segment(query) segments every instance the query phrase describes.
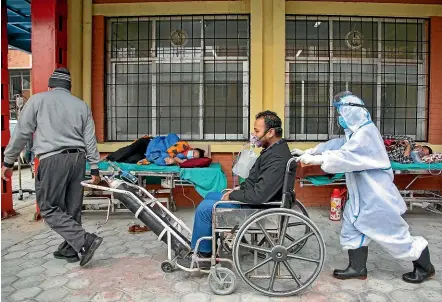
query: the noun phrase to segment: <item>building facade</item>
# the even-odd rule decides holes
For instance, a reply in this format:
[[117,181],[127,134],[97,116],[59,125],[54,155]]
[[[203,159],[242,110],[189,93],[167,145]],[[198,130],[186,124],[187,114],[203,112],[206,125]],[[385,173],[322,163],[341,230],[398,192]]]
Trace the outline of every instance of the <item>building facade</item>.
[[9,48],[8,51],[8,63],[9,85],[9,99],[11,103],[10,110],[10,124],[11,134],[14,127],[14,123],[16,123],[16,114],[14,101],[19,94],[25,101],[30,97],[31,93],[31,79],[30,79],[32,64],[32,55],[20,50]]
[[[268,109],[277,112],[283,119],[284,134],[291,146],[303,149],[340,135],[334,110],[331,105],[334,93],[350,89],[364,100],[377,126],[383,134],[405,134],[432,146],[435,151],[442,151],[442,61],[438,58],[442,53],[442,0],[407,1],[401,0],[353,1],[300,1],[266,0],[211,1],[69,0],[50,0],[60,6],[60,19],[55,11],[54,30],[59,32],[55,40],[55,56],[70,69],[73,80],[73,92],[92,106],[100,152],[111,152],[144,135],[162,135],[173,131],[191,143],[203,140],[210,143],[214,161],[221,163],[231,185],[232,153],[239,151],[251,133],[255,113]],[[332,187],[302,188],[295,188],[299,199],[308,205],[327,205]],[[34,47],[34,37],[45,33],[33,26],[33,80],[40,81],[44,67],[35,65],[44,52]],[[424,183],[442,190],[442,181],[435,179]],[[34,93],[44,89],[43,81],[34,85]],[[32,9],[33,23],[38,21],[39,13]],[[32,5],[37,6],[43,0],[33,0]],[[397,179],[399,187],[403,180]]]

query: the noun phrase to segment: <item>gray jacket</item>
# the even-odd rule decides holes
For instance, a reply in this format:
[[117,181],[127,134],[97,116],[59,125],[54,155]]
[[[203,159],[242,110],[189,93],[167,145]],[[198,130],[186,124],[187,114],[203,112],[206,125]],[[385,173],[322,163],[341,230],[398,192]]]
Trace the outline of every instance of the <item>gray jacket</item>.
[[69,91],[62,88],[56,88],[51,91],[35,94],[28,100],[20,114],[19,119],[9,143],[4,152],[4,160],[5,166],[12,166],[28,140],[35,134],[33,141],[33,150],[37,158],[43,159],[61,152],[68,149],[80,149],[84,151],[92,169],[98,169],[98,163],[100,159],[95,134],[95,128],[94,123],[89,106],[84,102],[78,98],[72,95]]

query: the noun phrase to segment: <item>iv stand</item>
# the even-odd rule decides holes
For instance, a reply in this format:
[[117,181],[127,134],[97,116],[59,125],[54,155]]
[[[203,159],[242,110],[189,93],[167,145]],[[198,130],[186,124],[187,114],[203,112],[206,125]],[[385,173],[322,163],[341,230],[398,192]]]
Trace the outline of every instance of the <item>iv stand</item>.
[[[14,190],[13,189],[12,194],[19,194],[18,200],[23,200],[23,195],[24,193],[33,194],[35,193],[35,190],[29,189],[23,189],[22,186],[21,163],[22,159],[21,156],[19,156],[18,161],[18,176],[19,188],[18,190]],[[15,107],[16,117],[16,118],[18,122],[20,111],[21,111],[20,108],[19,103],[18,105],[16,101],[16,109]],[[32,178],[34,178],[34,172],[32,166],[32,161],[31,164],[31,168]]]

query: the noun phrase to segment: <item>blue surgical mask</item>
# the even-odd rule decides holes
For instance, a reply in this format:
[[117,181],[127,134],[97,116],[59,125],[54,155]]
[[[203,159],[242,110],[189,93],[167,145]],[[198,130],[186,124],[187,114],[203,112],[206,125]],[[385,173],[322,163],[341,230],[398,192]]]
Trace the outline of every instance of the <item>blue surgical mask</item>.
[[191,150],[187,152],[187,157],[186,155],[187,159],[192,159],[194,157],[193,154],[193,150]]
[[420,156],[419,151],[412,151],[410,155],[414,163],[415,162],[422,162],[421,158],[421,154]]
[[347,124],[342,116],[339,116],[338,119],[338,124],[344,129],[348,129],[348,125]]

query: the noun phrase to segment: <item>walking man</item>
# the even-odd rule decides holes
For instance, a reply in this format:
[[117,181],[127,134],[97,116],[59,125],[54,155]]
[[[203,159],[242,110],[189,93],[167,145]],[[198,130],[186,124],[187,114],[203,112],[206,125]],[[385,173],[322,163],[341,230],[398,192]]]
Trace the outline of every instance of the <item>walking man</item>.
[[86,159],[90,162],[92,179],[94,183],[100,182],[98,163],[100,159],[96,142],[94,122],[92,118],[90,109],[86,103],[71,94],[71,83],[70,72],[65,68],[57,68],[49,78],[48,91],[33,95],[26,103],[21,112],[18,122],[8,145],[4,152],[4,165],[2,169],[2,178],[8,181],[12,171],[14,163],[26,143],[35,132],[33,145],[34,153],[40,161],[36,175],[35,185],[37,202],[43,218],[50,227],[65,239],[54,253],[55,258],[75,262],[80,260],[78,253],[82,256],[79,266],[84,266],[89,263],[103,239],[91,233],[87,233],[81,225],[81,213],[83,197],[83,189],[80,182],[85,178]]

